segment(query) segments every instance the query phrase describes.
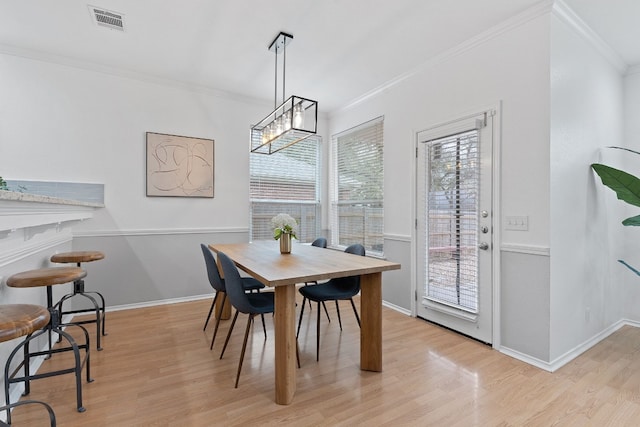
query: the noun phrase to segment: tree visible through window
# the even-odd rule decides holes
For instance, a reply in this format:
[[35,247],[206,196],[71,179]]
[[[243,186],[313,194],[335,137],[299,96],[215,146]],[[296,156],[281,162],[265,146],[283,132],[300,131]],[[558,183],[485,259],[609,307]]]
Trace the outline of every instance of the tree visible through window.
[[250,232],[251,240],[273,239],[273,234],[271,228],[271,218],[280,213],[286,213],[295,218],[299,225],[297,236],[301,242],[311,242],[320,234],[319,171],[320,161],[319,151],[321,139],[317,137],[310,137],[283,150],[271,155],[258,154],[254,153],[250,154],[250,209],[251,221]]
[[332,226],[331,244],[342,248],[355,243],[363,244],[368,254],[383,255],[383,118],[380,117],[332,137],[332,159],[333,169],[331,222]]

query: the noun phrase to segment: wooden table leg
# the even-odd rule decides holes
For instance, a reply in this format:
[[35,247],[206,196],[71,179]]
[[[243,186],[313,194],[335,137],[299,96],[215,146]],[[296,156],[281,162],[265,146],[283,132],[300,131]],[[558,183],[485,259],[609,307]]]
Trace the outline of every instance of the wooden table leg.
[[231,318],[231,306],[229,298],[225,298],[224,306],[222,306],[222,299],[223,293],[221,293],[220,297],[217,299],[214,312],[215,317],[224,320]]
[[276,394],[275,399],[277,404],[286,405],[291,403],[296,390],[296,379],[297,375],[296,366],[295,310],[295,285],[275,286],[275,312],[274,316],[275,330],[275,390]]
[[[223,294],[217,299],[214,312],[215,317],[225,321],[231,317],[231,306],[229,298],[225,298],[224,307],[222,304],[222,298]],[[224,275],[223,270],[218,258],[216,258],[216,262],[220,277],[224,279]]]
[[382,287],[381,285],[382,273],[373,273],[361,276],[361,327],[360,348],[361,370],[382,372]]

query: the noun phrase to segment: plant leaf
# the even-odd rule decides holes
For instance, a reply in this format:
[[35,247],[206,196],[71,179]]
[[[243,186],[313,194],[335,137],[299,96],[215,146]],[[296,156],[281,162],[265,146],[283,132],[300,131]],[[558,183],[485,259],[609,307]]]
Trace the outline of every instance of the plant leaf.
[[591,164],[592,169],[599,175],[604,185],[616,192],[617,198],[626,202],[632,205],[640,207],[640,179],[623,171],[601,164]]
[[619,260],[617,261],[624,265],[628,268],[635,273],[640,276],[640,271],[639,271],[624,261],[623,260]]
[[640,215],[637,216],[628,218],[623,221],[622,224],[626,226],[640,226]]
[[627,148],[614,146],[609,146],[608,148],[618,149],[623,150],[634,153],[640,155],[640,152],[635,151]]

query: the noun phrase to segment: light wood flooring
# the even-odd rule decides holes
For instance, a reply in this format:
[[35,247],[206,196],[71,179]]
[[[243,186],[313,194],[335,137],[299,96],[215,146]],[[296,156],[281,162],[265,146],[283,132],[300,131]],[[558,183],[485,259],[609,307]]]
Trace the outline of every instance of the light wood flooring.
[[[291,405],[281,406],[274,403],[273,320],[267,315],[268,340],[264,340],[259,319],[252,331],[238,390],[233,385],[247,316],[240,316],[224,359],[218,360],[230,321],[222,321],[213,351],[208,350],[214,324],[201,331],[211,300],[193,302],[107,313],[107,335],[103,340],[104,351],[91,353],[93,383],[83,383],[85,413],[76,412],[74,382],[72,374],[33,381],[30,398],[48,402],[53,406],[60,426],[355,426],[640,426],[640,328],[625,327],[555,373],[549,373],[504,355],[484,345],[444,329],[384,308],[383,319],[383,373],[362,372],[359,368],[359,331],[348,302],[341,303],[344,331],[340,332],[333,304],[327,304],[332,320],[330,324],[322,314],[320,362],[315,361],[315,303],[310,317],[307,306],[299,341],[302,367],[298,371],[297,392]],[[43,426],[44,411],[22,406],[14,411],[13,420],[15,426]],[[62,362],[67,354],[58,354],[43,364],[43,370]]]

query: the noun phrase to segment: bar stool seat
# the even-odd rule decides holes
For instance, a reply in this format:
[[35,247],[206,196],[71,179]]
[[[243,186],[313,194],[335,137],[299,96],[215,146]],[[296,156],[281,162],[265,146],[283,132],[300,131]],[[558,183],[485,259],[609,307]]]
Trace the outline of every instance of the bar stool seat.
[[[0,342],[9,341],[24,336],[29,336],[35,332],[44,328],[50,323],[50,313],[48,309],[42,306],[27,304],[11,304],[9,305],[0,305]],[[23,401],[12,403],[7,399],[7,404],[0,407],[0,411],[7,410],[7,420],[10,424],[10,412],[11,408],[28,404],[36,404],[43,405],[48,412],[50,420],[51,426],[56,426],[55,414],[50,406],[44,402],[32,400]],[[10,425],[1,422],[0,425]]]
[[[96,337],[96,347],[98,351],[102,351],[101,340],[101,336],[108,335],[105,331],[105,299],[101,293],[93,291],[85,291],[84,280],[76,280],[74,284],[73,292],[65,295],[57,302],[61,315],[95,312],[95,318],[90,320],[76,321],[70,322],[79,325],[91,323],[96,323],[97,332]],[[73,251],[55,254],[50,257],[50,261],[56,263],[75,263],[77,267],[81,267],[81,263],[91,262],[101,260],[105,257],[103,253],[98,251]],[[63,306],[64,302],[76,296],[81,296],[89,300],[93,308],[64,311]],[[93,295],[97,296],[101,302],[99,303]]]
[[[76,383],[77,412],[84,412],[86,408],[82,407],[82,368],[86,368],[86,382],[92,382],[90,375],[90,345],[89,334],[83,326],[74,324],[62,324],[59,310],[52,303],[52,286],[80,280],[86,276],[86,272],[78,267],[52,267],[27,271],[15,274],[9,277],[6,282],[8,286],[17,288],[46,287],[47,297],[47,310],[49,314],[49,318],[45,328],[30,334],[10,353],[5,366],[5,400],[9,402],[9,388],[12,383],[24,382],[25,386],[24,395],[28,395],[30,391],[30,381],[43,378],[70,373],[75,373]],[[55,354],[68,351],[73,351],[75,362],[73,367],[39,374],[30,374],[30,358],[40,356],[50,357]],[[46,332],[49,337],[49,350],[30,352],[29,347],[30,342]],[[78,344],[72,336],[64,330],[64,326],[74,326],[80,328],[85,338],[84,343]],[[64,338],[70,346],[58,348],[52,348],[51,336],[53,332],[57,333],[60,339]],[[11,362],[20,349],[23,349],[24,359],[13,372],[9,373]],[[24,369],[24,377],[15,377],[21,367]],[[81,359],[80,352],[81,348],[85,350],[84,358]],[[23,320],[22,326],[28,328]]]
[[50,320],[50,314],[46,307],[36,305],[26,304],[11,304],[9,305],[0,305],[0,342],[4,342],[30,334],[47,326]]

